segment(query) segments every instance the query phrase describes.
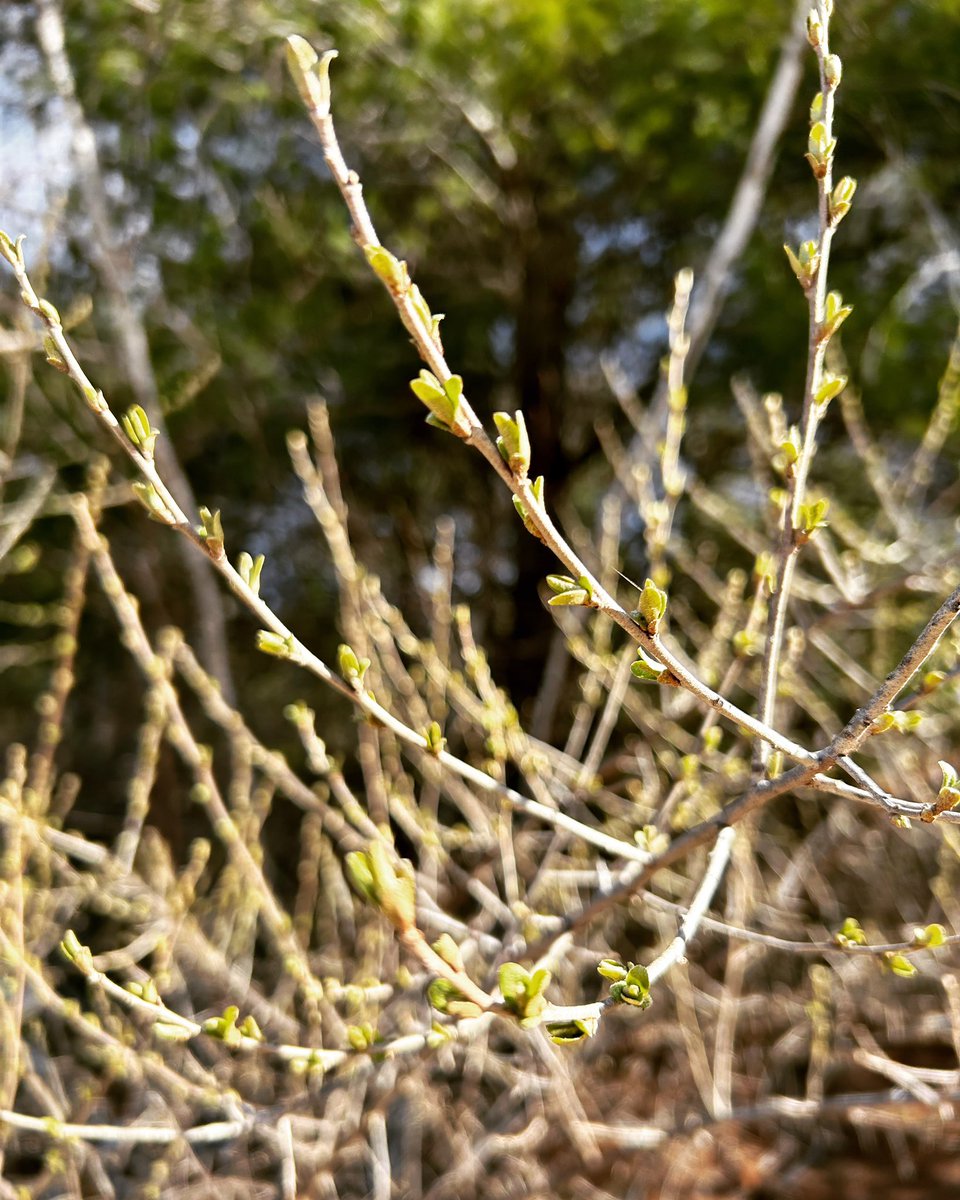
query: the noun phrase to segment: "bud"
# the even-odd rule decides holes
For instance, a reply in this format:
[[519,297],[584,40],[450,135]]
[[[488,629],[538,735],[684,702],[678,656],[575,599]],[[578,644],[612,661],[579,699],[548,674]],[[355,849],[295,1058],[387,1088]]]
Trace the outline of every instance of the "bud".
[[494,421],[500,434],[496,443],[501,454],[515,476],[525,476],[530,466],[531,451],[530,444],[522,412],[518,410],[513,419],[505,412],[494,412]]
[[320,59],[306,40],[296,34],[287,37],[286,52],[288,68],[304,103],[314,115],[324,117],[329,115],[330,100],[329,65],[338,54],[336,50],[327,51]]

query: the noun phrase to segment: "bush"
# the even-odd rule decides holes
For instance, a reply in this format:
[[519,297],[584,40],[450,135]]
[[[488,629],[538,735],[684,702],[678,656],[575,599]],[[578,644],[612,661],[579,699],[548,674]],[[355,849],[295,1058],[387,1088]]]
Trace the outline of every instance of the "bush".
[[[805,28],[820,71],[806,154],[817,188],[816,231],[785,254],[808,306],[807,369],[799,408],[738,381],[752,468],[699,479],[684,458],[689,353],[704,327],[690,270],[677,274],[662,381],[644,408],[609,362],[609,380],[634,427],[629,445],[604,432],[614,482],[597,508],[597,529],[558,526],[522,410],[496,413],[490,434],[444,355],[439,316],[375,229],[357,177],[343,162],[330,111],[330,59],[291,35],[288,63],[363,252],[425,365],[409,388],[427,412],[429,455],[481,456],[512,496],[517,519],[556,561],[542,591],[558,630],[530,711],[520,715],[497,680],[454,585],[454,523],[444,521],[417,578],[423,614],[400,609],[356,551],[326,406],[317,399],[286,443],[293,469],[326,543],[339,595],[339,647],[332,667],[261,594],[275,564],[232,543],[231,512],[194,507],[153,395],[116,411],[76,347],[73,317],[42,296],[19,241],[0,234],[0,249],[41,329],[46,362],[66,376],[133,479],[90,454],[82,486],[44,471],[5,504],[0,570],[29,579],[40,566],[26,534],[54,500],[74,530],[57,603],[11,602],[4,618],[56,632],[8,647],[10,666],[50,665],[30,749],[11,746],[0,801],[3,881],[0,1104],[9,1195],[199,1195],[227,1185],[238,1195],[636,1195],[668,1176],[674,1193],[779,1191],[775,1176],[816,1138],[835,1148],[867,1126],[885,1130],[901,1170],[912,1169],[917,1149],[956,1091],[957,989],[952,963],[960,784],[952,750],[960,578],[953,560],[955,486],[929,491],[960,397],[960,344],[955,342],[926,433],[902,466],[885,457],[868,431],[837,334],[853,310],[827,283],[833,236],[854,202],[855,180],[835,177],[834,107],[843,67],[829,47],[830,3],[819,2]],[[230,628],[206,574],[192,575],[214,654],[204,663],[180,630],[150,623],[151,547],[174,535],[217,575],[249,619],[278,697],[303,673],[339,697],[330,713],[287,697],[282,711],[298,742],[283,755],[259,733],[263,714],[235,704],[228,682]],[[59,746],[83,729],[76,656],[105,620],[104,597],[115,629],[95,679],[106,690],[128,655],[142,678],[137,750],[123,780],[124,808],[85,833],[70,824],[80,781],[58,765]],[[135,498],[156,525],[114,526],[144,557],[138,585],[123,576],[104,530],[110,510]],[[645,582],[618,584],[624,513],[640,520],[646,553]],[[846,452],[815,458],[822,422],[839,409],[851,440]],[[346,705],[357,714],[354,754],[339,762],[329,742]]]

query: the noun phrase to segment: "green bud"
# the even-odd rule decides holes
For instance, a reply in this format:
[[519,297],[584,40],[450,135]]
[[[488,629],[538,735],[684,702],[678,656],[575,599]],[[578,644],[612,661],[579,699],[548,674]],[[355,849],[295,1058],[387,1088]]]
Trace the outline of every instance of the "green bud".
[[840,292],[830,292],[826,297],[823,322],[820,329],[820,338],[824,339],[832,337],[852,312],[852,306],[844,306]]
[[818,529],[826,527],[827,523],[825,518],[829,508],[829,501],[824,498],[820,498],[800,506],[798,512],[800,524],[799,531],[803,536],[804,540],[808,540]]
[[842,75],[842,63],[838,55],[834,54],[829,54],[824,61],[824,75],[828,86],[831,90],[836,89],[841,81]]
[[842,392],[848,381],[846,376],[825,376],[822,382],[814,394],[814,402],[822,407],[826,407],[830,401]]
[[667,594],[655,584],[652,579],[647,578],[641,591],[638,606],[638,611],[641,621],[646,627],[648,633],[652,635],[656,634],[660,623],[666,612],[667,604]]
[[234,1048],[240,1044],[242,1036],[236,1025],[239,1012],[237,1006],[232,1005],[227,1007],[221,1017],[209,1018],[202,1023],[203,1032],[216,1039],[223,1041],[226,1046]]
[[51,334],[45,334],[42,340],[42,343],[47,363],[53,367],[61,373],[68,374],[70,369],[59,348],[55,340]]
[[374,879],[367,854],[361,851],[352,851],[345,856],[345,866],[347,875],[351,883],[363,899],[375,906],[379,905],[379,895]]
[[857,181],[849,176],[844,176],[835,186],[831,194],[829,203],[830,219],[835,225],[849,212],[854,194],[857,187]]
[[522,412],[518,410],[512,419],[506,412],[494,412],[493,418],[500,435],[497,439],[497,448],[515,476],[525,476],[529,469],[531,456],[530,442]]
[[259,595],[261,573],[266,557],[261,553],[254,558],[244,550],[238,557],[237,570],[243,581],[255,596]]
[[918,970],[911,960],[902,954],[891,952],[884,952],[883,959],[886,966],[893,974],[903,978],[910,978],[918,974]]
[[330,115],[330,93],[329,70],[330,63],[339,53],[335,50],[326,51],[320,59],[312,48],[300,35],[290,35],[286,41],[286,54],[288,68],[304,103],[314,115],[322,117]]
[[157,491],[153,484],[145,482],[134,482],[131,486],[134,493],[152,519],[165,524],[170,524],[174,521],[164,501]]
[[611,998],[618,1003],[623,1003],[643,1009],[649,1007],[652,1002],[648,973],[644,966],[635,964],[629,964],[628,969],[622,981],[613,983],[610,992]]
[[393,292],[406,292],[410,286],[406,263],[396,258],[391,252],[381,245],[365,245],[364,252],[369,264],[377,276]]
[[437,721],[433,721],[424,732],[427,751],[433,756],[438,757],[443,751],[446,744],[446,738],[442,736],[442,730],[440,725]]
[[415,925],[415,880],[412,872],[407,864],[393,861],[385,845],[380,840],[371,843],[367,853],[367,859],[377,897],[378,906],[391,923],[401,930],[411,928]]
[[281,658],[288,659],[293,657],[296,649],[293,634],[283,636],[270,630],[260,630],[257,634],[256,643],[257,649],[266,654]]
[[91,385],[90,384],[79,385],[82,396],[90,408],[95,412],[100,413],[108,411],[108,406],[102,391],[96,389]]
[[580,581],[574,581],[571,577],[562,575],[547,575],[546,581],[551,590],[556,594],[547,601],[550,606],[581,606],[590,605],[592,601],[592,587],[587,577],[581,577]]
[[789,471],[799,459],[801,444],[801,436],[798,427],[794,425],[789,428],[786,439],[779,444],[775,462],[778,467],[785,472]]
[[187,1027],[161,1020],[154,1023],[151,1028],[152,1035],[166,1043],[180,1043],[188,1041],[194,1036],[191,1030]]
[[828,137],[825,124],[821,121],[817,121],[812,125],[808,137],[808,148],[805,156],[816,178],[821,179],[826,175],[829,163],[835,153],[837,141]]
[[91,951],[81,943],[73,930],[67,930],[60,944],[60,950],[64,957],[86,975],[94,974],[95,970]]
[[598,973],[605,978],[615,982],[619,982],[625,979],[627,972],[627,967],[615,959],[603,958],[597,966]]
[[870,729],[871,734],[883,734],[895,728],[897,723],[895,713],[890,711],[885,711],[873,720]]
[[465,969],[460,949],[449,933],[444,933],[431,945],[434,952],[449,966],[455,970],[461,972]]
[[[542,540],[540,532],[531,520],[521,499],[516,496],[512,497],[513,504],[526,529],[536,537]],[[543,506],[543,497],[544,479],[542,475],[537,477],[530,486],[533,494],[539,505]]]
[[15,243],[6,232],[0,230],[0,253],[14,268],[23,267],[21,247],[22,237]]
[[338,648],[338,663],[341,675],[348,682],[357,690],[359,690],[366,672],[370,665],[370,658],[359,658],[348,644],[340,644]]
[[219,509],[213,512],[207,508],[202,506],[199,510],[201,524],[197,528],[197,532],[213,558],[221,558],[224,552],[224,537]]
[[844,920],[840,930],[833,936],[836,943],[841,946],[858,945],[863,946],[867,944],[867,937],[857,918],[849,917]]
[[820,256],[816,241],[808,240],[799,246],[799,252],[795,254],[786,243],[783,247],[791,267],[798,280],[805,291],[809,289],[819,266]]
[[374,1038],[372,1027],[366,1024],[361,1026],[348,1025],[346,1031],[347,1039],[353,1049],[359,1052],[364,1052],[372,1045]]
[[146,458],[152,459],[158,432],[152,429],[144,409],[139,405],[132,405],[121,418],[122,426],[132,444],[140,449]]
[[461,1019],[479,1016],[483,1010],[474,1002],[469,1000],[451,983],[445,979],[437,979],[432,981],[427,990],[427,995],[430,1005],[437,1011]]
[[551,973],[543,968],[530,973],[519,963],[507,962],[500,966],[498,974],[498,982],[505,1006],[519,1018],[523,1026],[535,1025],[547,1005],[543,994],[551,979]]
[[239,1032],[244,1038],[248,1038],[257,1041],[264,1041],[264,1036],[255,1018],[250,1014],[245,1017],[238,1027]]
[[824,98],[822,92],[817,92],[814,97],[809,110],[809,115],[810,123],[813,124],[820,120],[823,114]]
[[427,329],[431,329],[432,325],[432,316],[429,307],[418,286],[411,283],[408,290],[407,295],[421,322]]
[[761,653],[764,643],[763,635],[753,630],[745,628],[735,632],[731,640],[732,647],[737,657],[746,658],[755,657]]
[[922,928],[915,929],[913,940],[915,945],[930,949],[938,948],[946,942],[946,931],[941,924],[934,923]]
[[462,394],[462,378],[458,376],[450,378],[458,382],[448,381],[447,385],[443,384],[430,371],[423,369],[416,380],[411,381],[410,386],[412,391],[431,412],[427,419],[429,423],[448,430],[452,430],[456,422],[460,398]]
[[38,306],[40,312],[47,322],[58,327],[62,327],[62,321],[59,312],[52,303],[45,299],[39,299]]

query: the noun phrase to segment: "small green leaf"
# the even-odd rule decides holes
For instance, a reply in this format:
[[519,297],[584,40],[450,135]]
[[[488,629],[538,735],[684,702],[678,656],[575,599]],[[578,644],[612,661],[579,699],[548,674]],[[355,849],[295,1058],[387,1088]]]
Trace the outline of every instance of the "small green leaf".
[[637,661],[631,664],[631,672],[634,677],[642,681],[659,682],[667,673],[667,668],[648,656],[642,649],[637,647]]
[[820,498],[800,506],[798,512],[800,524],[798,529],[805,539],[809,539],[818,530],[827,526],[826,515],[829,509],[829,501],[824,498]]
[[550,1022],[545,1025],[545,1030],[550,1038],[555,1044],[562,1045],[572,1044],[595,1035],[599,1024],[599,1018],[576,1018],[569,1021],[555,1022]]
[[411,381],[410,386],[413,392],[430,411],[428,422],[448,430],[452,429],[456,421],[462,389],[462,379],[459,390],[454,383],[449,390],[430,371],[423,369],[417,379]]
[[560,594],[577,588],[577,582],[568,576],[555,574],[546,575],[546,582],[549,588],[555,593]]
[[502,963],[499,969],[498,976],[499,987],[505,1003],[509,1007],[521,1006],[527,995],[527,985],[530,978],[529,974],[523,966],[514,962]]
[[626,978],[627,968],[617,960],[606,958],[601,960],[597,967],[598,973],[605,978],[615,982],[621,982]]
[[583,589],[573,589],[554,596],[548,600],[548,605],[560,607],[565,606],[585,606],[589,605],[591,599],[589,593]]

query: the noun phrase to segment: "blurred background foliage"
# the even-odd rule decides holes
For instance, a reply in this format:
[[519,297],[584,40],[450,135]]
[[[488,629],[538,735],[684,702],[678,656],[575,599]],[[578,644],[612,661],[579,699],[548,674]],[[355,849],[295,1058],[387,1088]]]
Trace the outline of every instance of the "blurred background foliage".
[[[598,364],[611,353],[644,398],[657,383],[674,272],[703,264],[730,202],[793,6],[768,0],[329,0],[101,0],[66,4],[67,48],[83,110],[94,129],[117,246],[131,272],[130,302],[142,315],[171,438],[200,502],[223,511],[229,549],[267,553],[264,595],[329,660],[336,643],[334,577],[285,455],[285,432],[304,425],[304,400],[319,393],[328,399],[358,552],[416,624],[436,520],[448,512],[457,520],[456,598],[469,600],[498,674],[521,704],[535,694],[552,625],[533,589],[549,565],[516,521],[505,490],[464,451],[427,428],[406,384],[419,365],[391,306],[352,242],[344,209],[283,67],[282,38],[293,31],[341,52],[333,68],[334,113],[348,163],[358,170],[383,241],[404,258],[443,326],[448,356],[480,416],[523,405],[550,502],[592,526],[610,475],[593,432],[599,420],[627,428]],[[832,38],[846,65],[838,115],[840,170],[860,180],[857,202],[836,243],[830,281],[856,306],[843,345],[874,431],[897,462],[899,441],[923,429],[955,329],[960,258],[955,222],[960,183],[960,28],[958,0],[841,0]],[[686,455],[706,478],[747,471],[742,422],[729,396],[734,374],[798,407],[806,352],[806,308],[780,248],[812,232],[814,189],[803,156],[815,70],[810,55],[757,229],[731,280],[731,293],[692,386]],[[69,137],[36,40],[34,5],[11,1],[2,9],[0,226],[29,234],[33,264],[46,261],[47,292],[65,311],[91,297],[93,311],[74,331],[81,358],[118,411],[133,398],[92,257],[89,216],[72,183]],[[133,670],[111,655],[112,623],[87,617],[76,744],[64,748],[68,760],[132,754],[122,699]],[[109,513],[104,526],[153,624],[195,624],[176,551],[131,508]],[[74,485],[99,434],[40,360],[28,392],[20,452],[61,467]],[[225,601],[239,695],[264,736],[283,740],[281,707],[302,684],[256,659],[250,622]],[[35,529],[42,568],[1,582],[11,600],[56,602],[68,522],[50,518]],[[0,725],[8,736],[27,737],[40,665],[5,669]],[[624,570],[643,579],[643,542],[627,540]],[[6,328],[24,320],[8,287],[0,300]],[[40,635],[8,622],[0,639],[27,641]],[[840,433],[839,414],[831,411],[823,437]]]

